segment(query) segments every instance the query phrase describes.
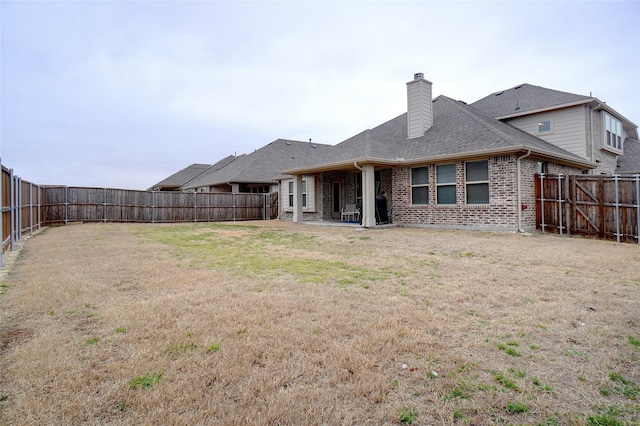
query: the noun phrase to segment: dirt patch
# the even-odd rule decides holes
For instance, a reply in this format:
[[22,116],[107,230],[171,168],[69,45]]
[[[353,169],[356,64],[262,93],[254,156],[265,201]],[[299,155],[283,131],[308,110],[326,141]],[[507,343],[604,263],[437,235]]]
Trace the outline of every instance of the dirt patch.
[[536,234],[528,237],[514,234],[400,228],[360,231],[350,228],[299,226],[282,221],[227,224],[141,225],[98,224],[55,228],[26,242],[1,298],[1,342],[0,424],[50,423],[177,424],[439,424],[584,424],[591,421],[637,422],[640,376],[640,248],[636,245]]

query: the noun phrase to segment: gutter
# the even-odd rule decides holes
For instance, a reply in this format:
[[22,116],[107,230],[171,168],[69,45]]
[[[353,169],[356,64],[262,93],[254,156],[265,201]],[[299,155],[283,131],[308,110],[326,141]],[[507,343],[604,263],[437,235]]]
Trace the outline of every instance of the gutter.
[[522,228],[522,207],[521,184],[521,160],[530,156],[531,154],[531,149],[527,153],[517,158],[517,198],[518,228],[518,232],[523,233],[525,232]]

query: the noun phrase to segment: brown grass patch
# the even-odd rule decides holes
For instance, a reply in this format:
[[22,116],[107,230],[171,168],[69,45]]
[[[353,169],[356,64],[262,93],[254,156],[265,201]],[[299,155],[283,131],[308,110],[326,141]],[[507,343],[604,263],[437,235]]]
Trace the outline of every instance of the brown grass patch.
[[591,424],[603,418],[631,423],[640,421],[640,349],[636,343],[640,337],[640,248],[636,245],[535,234],[532,238],[514,234],[398,228],[362,231],[349,228],[298,226],[288,222],[271,221],[233,224],[159,225],[98,224],[53,228],[27,241],[0,297],[0,424],[395,424],[403,421],[415,424]]

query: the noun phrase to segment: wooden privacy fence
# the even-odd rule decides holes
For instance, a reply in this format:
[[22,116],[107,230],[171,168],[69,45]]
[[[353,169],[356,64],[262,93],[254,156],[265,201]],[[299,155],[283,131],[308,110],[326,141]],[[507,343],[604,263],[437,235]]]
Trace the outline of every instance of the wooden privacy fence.
[[0,257],[0,267],[3,266],[2,254],[8,250],[14,250],[16,242],[47,225],[66,224],[70,222],[138,222],[143,223],[200,222],[256,220],[274,219],[278,217],[278,193],[262,194],[238,193],[201,193],[153,192],[117,189],[37,185],[23,180],[14,174],[13,170],[2,165],[0,192],[1,208],[0,234],[2,238]]
[[46,225],[73,222],[128,222],[151,223],[265,220],[277,218],[278,212],[278,192],[266,194],[232,193],[203,193],[155,192],[102,188],[70,187],[45,187],[43,208]]
[[640,245],[640,175],[628,176],[616,175],[610,176],[547,174],[538,174],[535,181],[536,215],[536,227],[544,232],[552,232],[562,234],[573,234],[604,239],[614,239],[619,242],[636,242]]
[[2,266],[2,254],[7,250],[13,250],[16,242],[22,239],[24,235],[30,234],[38,230],[43,226],[41,205],[42,195],[42,187],[22,179],[13,173],[12,169],[1,166],[1,183],[0,188],[1,210],[0,232],[2,239],[0,254],[0,266]]

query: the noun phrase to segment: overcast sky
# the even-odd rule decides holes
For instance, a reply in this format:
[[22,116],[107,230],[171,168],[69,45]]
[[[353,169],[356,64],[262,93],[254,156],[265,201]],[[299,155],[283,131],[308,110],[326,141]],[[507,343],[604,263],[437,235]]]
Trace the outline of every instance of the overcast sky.
[[372,128],[406,111],[406,84],[417,71],[433,82],[434,97],[441,94],[470,103],[497,91],[525,83],[599,98],[635,123],[640,125],[640,1],[567,2],[371,2],[65,1],[1,1],[1,162],[24,179],[35,183],[144,189],[192,163],[214,163],[227,155],[249,153],[278,138],[336,144],[367,128]]

